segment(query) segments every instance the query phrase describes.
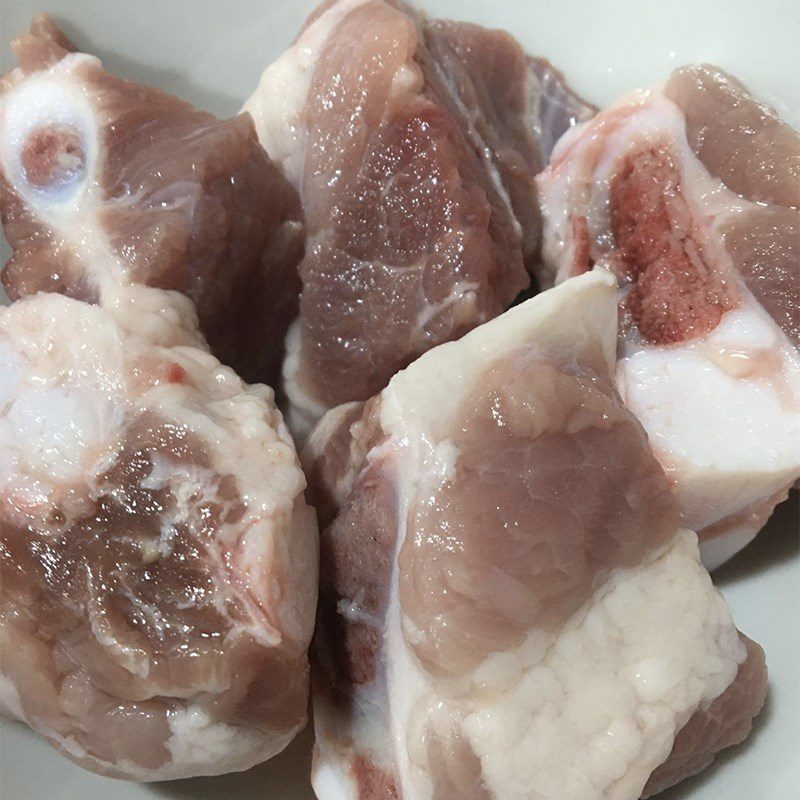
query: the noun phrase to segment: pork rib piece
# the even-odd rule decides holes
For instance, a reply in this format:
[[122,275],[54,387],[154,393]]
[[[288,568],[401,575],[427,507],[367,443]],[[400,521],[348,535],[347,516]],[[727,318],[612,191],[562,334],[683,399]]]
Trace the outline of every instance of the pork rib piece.
[[289,426],[303,434],[328,409],[346,401],[365,400],[384,387],[392,375],[430,347],[456,337],[505,310],[530,281],[526,270],[539,248],[539,221],[532,175],[541,167],[550,145],[571,123],[592,113],[546,62],[530,60],[509,34],[451,22],[430,22],[403,3],[378,0],[341,0],[323,5],[313,14],[295,44],[267,70],[245,109],[253,115],[261,142],[301,194],[309,239],[300,270],[303,287],[298,320],[288,338],[284,378],[290,403]]
[[322,526],[321,596],[317,646],[321,666],[313,693],[317,735],[313,782],[320,800],[543,800],[557,796],[561,800],[632,800],[673,783],[708,765],[717,750],[743,739],[764,699],[766,674],[761,649],[737,634],[728,610],[699,561],[696,535],[677,526],[677,511],[665,475],[649,449],[645,433],[612,388],[617,316],[614,280],[608,274],[591,273],[538,296],[457,341],[432,350],[395,377],[376,399],[342,406],[325,416],[309,439],[303,459]]
[[800,136],[768,108],[754,101],[738,81],[710,66],[679,68],[664,85],[628,96],[561,139],[550,166],[537,178],[545,221],[543,285],[549,285],[596,266],[610,269],[620,279],[621,325],[617,385],[624,399],[641,421],[677,492],[684,525],[699,532],[704,563],[714,569],[750,541],[800,474]]
[[247,386],[208,352],[198,335],[190,301],[176,293],[138,286],[127,288],[107,310],[56,294],[40,294],[0,309],[0,698],[5,711],[28,723],[67,756],[90,770],[122,779],[159,780],[243,770],[281,751],[305,722],[308,690],[307,648],[313,627],[317,579],[316,521],[303,496],[305,482],[292,443],[267,386]]
[[11,299],[39,291],[57,291],[95,302],[109,284],[132,281],[185,292],[195,301],[203,330],[215,354],[249,380],[273,380],[279,369],[285,331],[296,311],[299,282],[296,269],[304,244],[298,196],[260,146],[248,115],[222,121],[160,91],[111,76],[94,57],[77,51],[46,16],[37,16],[28,33],[13,43],[20,65],[4,78],[0,100],[0,204],[7,238],[16,252],[3,271],[3,282]]

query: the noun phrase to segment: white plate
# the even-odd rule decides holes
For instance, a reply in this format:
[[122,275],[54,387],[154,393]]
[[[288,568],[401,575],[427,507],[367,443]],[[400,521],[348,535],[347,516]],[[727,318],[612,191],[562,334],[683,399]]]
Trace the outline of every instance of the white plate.
[[[649,2],[638,0],[429,0],[420,4],[436,14],[510,29],[531,52],[551,58],[584,96],[602,105],[629,89],[661,79],[677,64],[703,60],[714,62],[736,74],[763,98],[773,103],[793,125],[800,126],[800,4],[795,0],[737,0]],[[255,85],[261,70],[289,44],[314,0],[146,0],[127,2],[103,0],[64,0],[52,6],[60,23],[79,45],[101,56],[110,71],[162,88],[221,115],[233,114]],[[793,800],[800,797],[800,573],[797,496],[781,508],[766,532],[716,576],[742,630],[765,646],[771,677],[768,703],[749,742],[720,758],[712,770],[664,795],[665,800]],[[148,785],[125,784],[90,775],[64,760],[23,726],[8,722],[0,726],[0,798],[7,800],[312,800],[308,777],[311,736],[307,733],[276,759],[245,774]],[[13,65],[8,43],[42,6],[28,0],[2,0],[2,71]]]

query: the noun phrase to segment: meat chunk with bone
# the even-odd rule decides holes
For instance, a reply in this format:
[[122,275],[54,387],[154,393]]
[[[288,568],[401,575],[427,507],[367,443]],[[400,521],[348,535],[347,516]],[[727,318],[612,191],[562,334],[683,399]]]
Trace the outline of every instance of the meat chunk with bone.
[[673,494],[640,426],[612,386],[617,326],[615,282],[609,274],[594,272],[540,295],[454,342],[431,350],[394,378],[376,398],[331,410],[312,433],[303,457],[322,528],[321,591],[317,646],[320,668],[313,694],[317,733],[313,783],[320,800],[546,800],[632,800],[670,785],[709,764],[717,750],[744,739],[764,699],[766,673],[761,649],[738,634],[724,602],[700,563],[696,534],[679,528]]
[[619,279],[621,315],[617,383],[624,400],[641,421],[678,494],[683,524],[699,532],[704,562],[713,569],[751,540],[800,473],[800,136],[749,95],[740,83],[711,66],[679,68],[664,85],[628,96],[563,137],[548,168],[537,178],[544,217],[544,265],[540,280],[547,286],[594,267],[610,269]]
[[292,428],[302,434],[328,409],[346,401],[365,400],[384,387],[392,375],[430,347],[456,337],[504,311],[529,283],[527,270],[539,247],[539,222],[532,175],[541,167],[550,143],[571,123],[592,113],[545,62],[528,59],[510,35],[469,25],[430,21],[400,1],[340,0],[319,7],[291,48],[265,71],[258,88],[244,107],[253,115],[261,142],[297,188],[304,204],[308,238],[300,272],[303,285],[298,319],[289,336],[284,374]]
[[307,648],[313,628],[317,580],[316,521],[303,496],[305,481],[291,440],[267,386],[248,386],[210,354],[198,334],[190,301],[178,294],[136,285],[121,291],[107,309],[55,294],[38,294],[0,310],[0,697],[4,710],[29,724],[63,753],[90,770],[120,778],[158,780],[245,769],[279,752],[305,723],[308,694]]
[[278,373],[286,328],[296,312],[299,283],[296,270],[303,243],[299,198],[260,146],[249,115],[222,121],[163,92],[108,75],[95,57],[77,51],[47,17],[39,16],[14,46],[20,65],[4,78],[0,100],[0,199],[6,235],[15,252],[3,271],[3,282],[11,299],[43,290],[94,301],[111,285],[134,282],[183,291],[195,301],[204,332],[215,354],[249,380],[273,380]]

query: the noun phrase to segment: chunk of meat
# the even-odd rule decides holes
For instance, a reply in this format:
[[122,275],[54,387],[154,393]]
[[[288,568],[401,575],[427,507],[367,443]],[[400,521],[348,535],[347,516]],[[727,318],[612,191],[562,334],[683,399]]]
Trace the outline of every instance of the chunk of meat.
[[766,666],[764,653],[760,646],[745,636],[740,636],[747,650],[745,660],[740,664],[736,678],[725,691],[706,708],[699,709],[677,735],[669,758],[653,772],[646,786],[643,797],[650,797],[692,775],[699,773],[711,764],[716,753],[725,748],[741,743],[751,731],[751,715],[755,715],[762,706],[766,698]]
[[302,435],[328,409],[344,402],[365,400],[384,387],[393,374],[435,344],[454,339],[505,310],[529,283],[528,271],[539,250],[539,220],[532,175],[540,168],[549,142],[575,120],[592,112],[564,87],[558,73],[530,60],[509,34],[463,24],[428,20],[405,4],[394,0],[339,0],[317,9],[293,46],[267,70],[244,109],[252,113],[261,142],[297,188],[304,204],[308,234],[306,253],[300,267],[302,286],[299,315],[288,341],[284,374],[293,429]]
[[21,66],[4,77],[0,99],[0,181],[3,224],[14,254],[3,270],[3,283],[11,299],[41,291],[55,291],[96,302],[111,284],[134,282],[183,291],[195,301],[204,333],[216,355],[249,380],[275,380],[278,375],[286,330],[296,313],[300,285],[296,267],[302,253],[303,235],[299,198],[261,147],[248,114],[224,122],[163,92],[108,75],[96,58],[77,51],[47,17],[36,16],[30,30],[13,44]]
[[535,297],[455,342],[435,348],[393,378],[376,398],[329,411],[309,439],[304,455],[312,501],[321,509],[323,558],[316,648],[320,665],[313,693],[317,738],[313,782],[320,800],[545,800],[557,785],[560,800],[637,800],[648,787],[670,785],[709,763],[716,751],[742,739],[763,702],[766,673],[758,650],[740,637],[699,559],[696,535],[677,526],[677,510],[665,474],[650,451],[644,430],[622,403],[613,386],[617,323],[615,281],[596,271]]
[[546,287],[594,267],[610,269],[619,279],[621,308],[617,381],[621,395],[646,428],[654,449],[674,484],[685,525],[699,532],[704,562],[713,569],[750,542],[800,473],[800,140],[800,136],[781,121],[771,109],[753,100],[739,82],[710,65],[678,69],[664,85],[628,96],[562,138],[551,163],[537,178],[545,223],[540,283]]
[[198,334],[190,301],[175,293],[140,286],[124,289],[107,309],[55,294],[38,294],[0,310],[0,698],[5,711],[26,722],[66,755],[88,769],[118,778],[160,780],[246,769],[280,751],[305,724],[308,689],[307,647],[312,633],[317,583],[316,521],[303,496],[305,482],[292,443],[267,386],[248,386],[209,353]]

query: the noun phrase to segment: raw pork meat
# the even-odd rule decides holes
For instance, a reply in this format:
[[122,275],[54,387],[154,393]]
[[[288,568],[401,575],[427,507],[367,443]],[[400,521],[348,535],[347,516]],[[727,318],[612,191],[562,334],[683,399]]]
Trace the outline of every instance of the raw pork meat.
[[79,299],[97,300],[109,284],[132,281],[183,291],[195,301],[204,332],[215,354],[249,380],[273,380],[279,369],[286,329],[296,312],[299,283],[296,269],[303,243],[299,198],[260,146],[248,115],[222,121],[162,92],[108,75],[95,57],[78,52],[48,18],[40,15],[14,46],[21,67],[4,78],[0,103],[0,183],[5,234],[16,252],[3,271],[4,286],[12,299],[41,290],[62,292]]
[[800,138],[771,109],[754,101],[738,81],[708,65],[678,69],[665,84],[627,97],[561,139],[550,165],[537,179],[545,220],[543,285],[549,285],[596,266],[608,268],[619,278],[621,311],[617,383],[624,400],[644,425],[657,455],[675,485],[684,525],[699,532],[704,563],[714,569],[750,541],[800,474]]
[[708,765],[716,751],[743,739],[764,699],[766,673],[761,648],[737,634],[728,610],[699,561],[696,534],[678,527],[674,496],[640,426],[612,387],[617,322],[615,284],[610,274],[594,272],[540,295],[454,342],[432,350],[395,377],[376,399],[342,406],[326,414],[310,438],[303,458],[323,528],[318,652],[321,665],[314,692],[317,739],[313,782],[320,800],[631,800],[674,783]]
[[300,269],[303,286],[298,320],[289,336],[284,374],[292,429],[302,434],[328,409],[346,401],[365,400],[384,387],[392,375],[430,347],[458,336],[505,310],[530,281],[527,271],[539,249],[539,220],[533,178],[548,156],[549,147],[570,124],[593,113],[545,62],[528,59],[510,35],[465,24],[429,21],[403,3],[378,0],[339,0],[318,8],[293,46],[267,70],[245,109],[252,113],[261,142],[298,189],[304,206],[309,241]]
[[0,310],[0,700],[5,711],[26,722],[69,757],[90,770],[124,779],[159,780],[245,769],[280,751],[305,724],[308,694],[307,649],[313,626],[317,582],[316,522],[303,497],[305,482],[290,438],[267,386],[247,386],[208,352],[198,334],[190,300],[176,293],[135,285],[124,289],[106,309],[56,294],[38,294]]

